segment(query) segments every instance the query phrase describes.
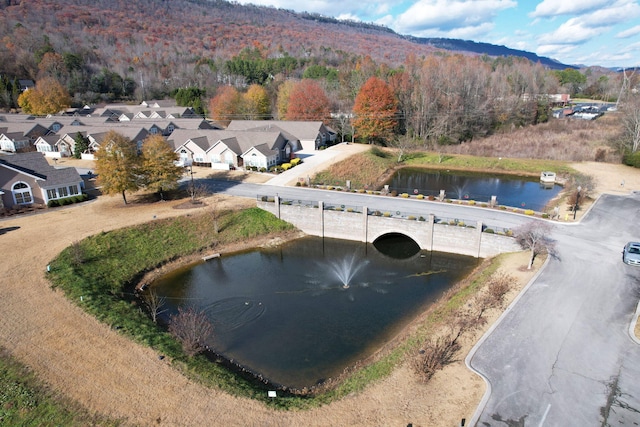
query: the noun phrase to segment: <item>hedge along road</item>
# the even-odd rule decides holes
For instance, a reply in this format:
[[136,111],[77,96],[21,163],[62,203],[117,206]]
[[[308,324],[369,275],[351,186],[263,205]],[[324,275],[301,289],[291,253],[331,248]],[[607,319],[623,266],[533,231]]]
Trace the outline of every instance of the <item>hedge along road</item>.
[[[640,208],[640,194],[632,193],[628,196],[602,195],[580,223],[555,223],[551,237],[556,241],[556,251],[540,275],[505,313],[502,320],[478,345],[468,359],[469,365],[487,380],[489,388],[474,417],[471,425],[525,425],[629,425],[640,421],[640,346],[633,336],[632,328],[635,323],[640,268],[625,265],[621,260],[621,249],[628,240],[640,240],[640,225],[634,220]],[[398,211],[457,218],[510,228],[534,220],[530,217],[491,209],[484,209],[434,202],[297,188],[274,188],[269,186],[231,185],[212,181],[213,188],[238,195],[259,194],[306,200],[321,200],[326,203],[365,206],[383,211]]]

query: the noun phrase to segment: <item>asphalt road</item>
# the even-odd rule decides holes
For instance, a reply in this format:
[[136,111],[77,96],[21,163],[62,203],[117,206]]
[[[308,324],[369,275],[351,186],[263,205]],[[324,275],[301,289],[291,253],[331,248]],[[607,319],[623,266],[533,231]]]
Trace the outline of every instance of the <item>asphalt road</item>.
[[640,196],[617,196],[603,195],[580,224],[573,226],[556,226],[553,232],[557,253],[515,303],[507,311],[495,328],[487,334],[467,359],[468,364],[487,379],[490,389],[469,425],[488,426],[628,426],[640,425],[640,346],[633,339],[630,331],[639,297],[640,268],[624,265],[621,260],[622,248],[628,240],[640,240],[640,226],[636,220],[640,207]]

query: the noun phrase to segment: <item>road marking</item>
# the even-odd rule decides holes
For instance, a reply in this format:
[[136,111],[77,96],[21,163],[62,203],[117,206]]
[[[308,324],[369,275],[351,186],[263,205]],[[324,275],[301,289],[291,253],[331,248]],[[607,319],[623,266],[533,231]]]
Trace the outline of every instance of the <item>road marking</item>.
[[551,404],[548,404],[547,408],[539,424],[539,427],[542,427],[549,412],[551,407]]

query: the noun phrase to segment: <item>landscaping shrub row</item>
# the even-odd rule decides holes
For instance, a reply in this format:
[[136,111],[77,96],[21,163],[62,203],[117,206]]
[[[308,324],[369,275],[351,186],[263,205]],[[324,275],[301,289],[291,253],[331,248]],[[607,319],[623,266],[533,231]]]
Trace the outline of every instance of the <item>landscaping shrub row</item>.
[[48,207],[55,207],[68,205],[83,202],[88,200],[88,195],[84,193],[79,195],[58,199],[50,200],[47,204]]

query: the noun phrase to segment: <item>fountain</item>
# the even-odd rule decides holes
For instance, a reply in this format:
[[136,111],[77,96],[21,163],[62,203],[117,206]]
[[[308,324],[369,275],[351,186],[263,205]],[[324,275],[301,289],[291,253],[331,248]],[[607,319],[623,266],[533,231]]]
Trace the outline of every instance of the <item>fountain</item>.
[[367,260],[357,259],[356,253],[352,253],[350,257],[346,256],[340,259],[331,261],[328,264],[335,277],[341,282],[344,289],[348,289],[353,278],[367,263]]
[[468,196],[466,193],[466,183],[461,186],[458,185],[454,186],[455,191],[457,195],[457,199],[460,200],[461,200],[464,198],[468,198]]

